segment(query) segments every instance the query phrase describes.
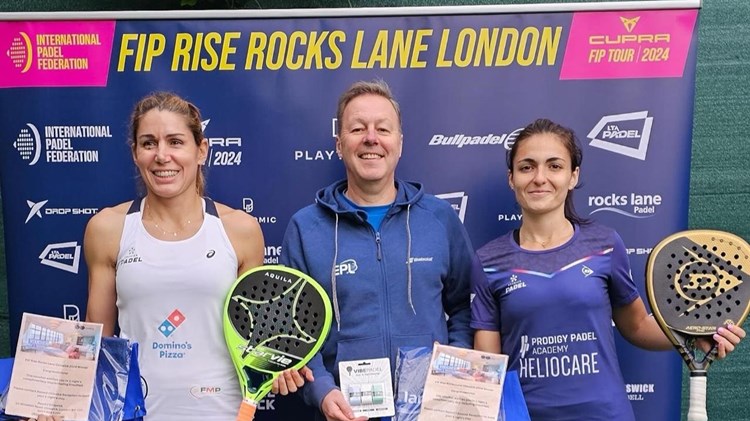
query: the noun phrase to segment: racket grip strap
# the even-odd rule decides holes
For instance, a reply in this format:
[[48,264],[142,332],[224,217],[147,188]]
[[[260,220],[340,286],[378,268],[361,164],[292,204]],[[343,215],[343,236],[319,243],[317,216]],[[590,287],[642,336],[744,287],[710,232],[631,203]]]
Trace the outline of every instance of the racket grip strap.
[[243,399],[243,400],[240,406],[236,421],[252,421],[257,408],[257,404],[253,401],[248,399]]
[[696,374],[691,373],[690,381],[689,408],[687,416],[687,421],[707,421],[708,419],[706,408],[706,395],[707,379],[705,372]]

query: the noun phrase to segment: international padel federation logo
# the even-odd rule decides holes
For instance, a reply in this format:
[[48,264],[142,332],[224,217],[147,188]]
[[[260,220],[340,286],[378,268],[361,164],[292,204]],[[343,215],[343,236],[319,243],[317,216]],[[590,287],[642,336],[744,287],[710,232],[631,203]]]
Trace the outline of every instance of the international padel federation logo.
[[41,138],[38,130],[32,123],[27,123],[26,127],[20,130],[13,145],[23,160],[28,161],[28,165],[35,165],[39,159],[41,151]]
[[22,73],[26,73],[31,68],[32,60],[32,42],[28,35],[24,32],[19,32],[17,36],[13,37],[10,47],[6,51],[6,55],[11,61],[14,67]]

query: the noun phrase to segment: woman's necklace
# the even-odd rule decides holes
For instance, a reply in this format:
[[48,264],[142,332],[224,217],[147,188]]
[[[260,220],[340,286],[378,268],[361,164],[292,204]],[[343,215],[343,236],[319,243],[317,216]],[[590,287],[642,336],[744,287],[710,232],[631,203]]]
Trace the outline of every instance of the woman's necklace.
[[553,244],[558,245],[555,241],[559,241],[561,239],[567,240],[572,234],[573,229],[572,225],[569,224],[567,228],[559,233],[554,233],[545,240],[538,240],[532,236],[528,235],[521,235],[522,239],[525,241],[536,244],[541,246],[542,249],[546,249]]
[[164,229],[163,221],[159,220],[151,209],[147,202],[146,207],[147,211],[151,214],[152,223],[156,229],[162,233],[163,237],[170,237],[175,238],[179,235],[186,231],[188,227],[190,227],[192,222],[191,219],[188,219],[183,223],[179,225],[177,230],[173,231]]

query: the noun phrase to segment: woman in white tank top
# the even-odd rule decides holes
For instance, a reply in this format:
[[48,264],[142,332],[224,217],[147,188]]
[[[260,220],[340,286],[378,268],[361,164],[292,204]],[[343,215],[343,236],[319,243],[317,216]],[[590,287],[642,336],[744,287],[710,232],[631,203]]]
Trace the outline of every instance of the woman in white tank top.
[[[84,238],[84,251],[89,273],[88,321],[104,323],[104,335],[113,335],[117,325],[122,335],[140,343],[139,365],[148,390],[146,398],[147,421],[197,420],[222,421],[235,418],[241,399],[236,373],[223,340],[221,314],[225,294],[238,275],[263,263],[264,243],[260,226],[254,217],[203,197],[205,180],[203,172],[209,146],[202,133],[200,112],[194,105],[171,93],[158,92],[147,96],[136,104],[131,119],[131,151],[146,192],[143,198],[102,209],[88,223]],[[274,392],[284,394],[295,391],[306,381],[312,381],[312,373],[305,369],[284,373],[274,385]]]

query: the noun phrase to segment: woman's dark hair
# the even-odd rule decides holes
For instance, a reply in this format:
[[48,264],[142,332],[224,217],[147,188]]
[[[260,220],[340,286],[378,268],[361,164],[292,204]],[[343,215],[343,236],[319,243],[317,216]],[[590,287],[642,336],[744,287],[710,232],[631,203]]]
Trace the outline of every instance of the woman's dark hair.
[[[520,144],[525,140],[534,135],[543,134],[551,134],[556,136],[567,150],[571,159],[571,172],[580,167],[582,160],[582,152],[575,134],[573,130],[556,123],[548,119],[537,119],[526,127],[520,132],[511,148],[506,155],[506,161],[509,171],[513,172],[513,162]],[[579,225],[589,223],[590,221],[581,217],[576,213],[573,201],[573,192],[572,190],[567,193],[564,205],[564,213],[566,218],[572,222]]]

